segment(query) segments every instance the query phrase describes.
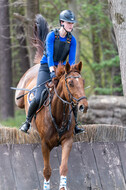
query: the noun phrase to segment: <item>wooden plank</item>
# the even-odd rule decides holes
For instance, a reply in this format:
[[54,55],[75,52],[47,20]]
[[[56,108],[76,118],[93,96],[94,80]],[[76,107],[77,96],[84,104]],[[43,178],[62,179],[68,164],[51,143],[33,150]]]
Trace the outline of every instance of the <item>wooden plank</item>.
[[[55,148],[51,151],[50,158],[50,163],[52,171],[52,174],[50,179],[51,189],[53,190],[58,189],[59,185],[59,163],[57,153],[57,148]],[[43,170],[44,166],[42,154],[41,147],[40,143],[39,145],[38,145],[35,147],[33,152],[36,165],[39,178],[41,189],[43,188],[43,181],[44,179],[43,174]]]
[[112,143],[108,142],[110,143],[94,143],[92,144],[96,160],[98,169],[99,171],[101,181],[103,190],[109,189],[110,190],[122,190],[126,189],[126,186],[122,170],[119,154],[118,149],[116,143]]
[[[86,188],[84,180],[84,169],[81,156],[77,147],[78,146],[77,143],[73,143],[73,145],[70,155],[68,163],[68,176],[67,183],[68,189],[77,189],[82,190],[86,189]],[[61,148],[62,147],[58,148],[58,156],[61,163]]]
[[13,170],[10,159],[10,150],[11,146],[4,145],[0,145],[0,190],[16,190],[15,179],[14,180]]
[[[126,160],[125,162],[126,154],[126,142],[110,143],[91,143],[93,144],[78,142],[73,144],[73,148],[70,154],[68,165],[68,189],[72,189],[87,190],[91,189],[100,190],[126,190]],[[43,161],[41,149],[41,145],[34,144],[32,145],[0,145],[0,190],[43,190]],[[61,147],[55,148],[51,151],[50,160],[51,165],[52,169],[51,184],[51,190],[55,190],[59,188],[59,183],[60,177],[59,172],[59,168],[61,157]]]
[[103,190],[102,189],[102,188],[98,172],[97,167],[94,156],[92,149],[92,145],[88,143],[79,143],[79,146],[80,152],[82,155],[83,163],[84,167],[85,179],[84,179],[87,189]]
[[55,148],[51,151],[50,158],[50,162],[52,170],[52,173],[50,181],[51,179],[51,190],[55,190],[59,188],[59,181],[60,177],[59,170],[59,161],[57,152],[57,148]]
[[85,183],[85,176],[83,163],[81,155],[78,148],[78,143],[73,143],[72,151],[71,151],[68,164],[68,171],[69,169],[68,176],[68,187],[70,187],[70,189],[77,189],[81,190],[88,189],[85,187],[87,187]]
[[34,145],[34,148],[33,153],[36,166],[39,180],[40,186],[42,190],[43,188],[43,180],[44,182],[43,174],[43,170],[44,166],[43,159],[42,155],[41,146],[39,143],[38,145]]
[[123,170],[123,172],[125,180],[126,182],[126,142],[118,142],[117,144],[119,149],[120,157],[121,162]]
[[32,145],[14,145],[13,148],[13,156],[12,160],[14,172],[16,180],[17,189],[20,190],[39,190],[40,188],[40,186],[37,171],[35,164],[35,162],[32,151]]

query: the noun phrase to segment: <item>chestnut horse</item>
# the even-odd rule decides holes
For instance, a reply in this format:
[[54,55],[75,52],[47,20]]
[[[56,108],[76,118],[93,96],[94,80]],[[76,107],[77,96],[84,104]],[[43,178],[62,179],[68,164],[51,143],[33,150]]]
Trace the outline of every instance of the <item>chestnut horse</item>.
[[[84,81],[80,74],[82,67],[82,61],[72,66],[67,62],[65,66],[59,65],[56,69],[56,78],[53,79],[51,83],[47,83],[46,86],[49,94],[46,103],[44,104],[45,106],[36,113],[36,118],[33,118],[32,123],[32,127],[36,127],[39,133],[41,140],[42,152],[44,163],[43,176],[44,174],[44,181],[43,190],[50,190],[50,179],[51,175],[50,156],[50,152],[56,145],[57,147],[60,143],[62,147],[62,152],[60,170],[60,181],[59,190],[65,190],[67,189],[66,185],[68,169],[67,164],[68,166],[68,160],[70,152],[72,147],[73,139],[74,132],[75,120],[72,109],[72,105],[77,105],[81,112],[87,112],[88,105],[84,89]],[[24,88],[31,89],[36,86],[37,76],[39,65],[37,64],[28,70],[21,79],[18,85],[19,88]],[[27,94],[19,100],[15,99],[18,107],[22,108],[24,107],[27,115],[29,105]],[[21,91],[16,91],[16,99],[19,95],[23,95],[24,91],[20,90]]]

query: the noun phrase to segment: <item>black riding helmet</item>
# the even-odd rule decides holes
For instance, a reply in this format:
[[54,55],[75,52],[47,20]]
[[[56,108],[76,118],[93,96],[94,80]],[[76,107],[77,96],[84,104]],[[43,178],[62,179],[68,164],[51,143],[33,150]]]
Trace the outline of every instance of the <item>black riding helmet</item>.
[[64,21],[72,23],[76,23],[75,15],[74,14],[71,10],[65,10],[61,12],[59,16],[59,20],[61,24],[61,21]]

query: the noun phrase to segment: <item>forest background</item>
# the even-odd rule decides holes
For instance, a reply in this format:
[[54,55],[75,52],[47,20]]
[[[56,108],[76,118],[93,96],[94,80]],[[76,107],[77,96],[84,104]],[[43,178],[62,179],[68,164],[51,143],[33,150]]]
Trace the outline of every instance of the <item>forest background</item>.
[[14,117],[17,109],[14,102],[14,91],[10,90],[11,86],[17,87],[16,86],[24,72],[34,64],[33,62],[35,53],[35,48],[32,47],[33,30],[34,24],[35,15],[39,13],[43,15],[47,21],[49,25],[49,29],[51,30],[59,27],[59,15],[62,10],[66,9],[70,9],[75,13],[77,21],[73,34],[77,40],[77,48],[76,63],[81,60],[83,64],[82,76],[85,80],[85,86],[92,86],[86,90],[86,94],[89,98],[92,94],[101,95],[123,95],[121,79],[120,72],[120,66],[117,46],[116,42],[115,35],[111,21],[111,18],[108,6],[108,0],[54,0],[0,0],[0,98],[0,116],[1,120],[6,120],[11,117]]

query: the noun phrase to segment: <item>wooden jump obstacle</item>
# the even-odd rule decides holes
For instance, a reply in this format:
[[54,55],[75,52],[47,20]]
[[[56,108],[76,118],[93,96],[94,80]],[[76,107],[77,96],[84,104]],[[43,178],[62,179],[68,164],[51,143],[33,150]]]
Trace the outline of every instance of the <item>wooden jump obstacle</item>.
[[[126,160],[125,162],[126,154],[126,133],[125,128],[120,126],[104,125],[91,125],[83,126],[87,133],[75,136],[72,150],[70,154],[69,162],[68,167],[69,167],[68,178],[68,190],[73,190],[77,189],[82,190],[126,190]],[[40,141],[39,135],[35,130],[31,131],[30,135],[25,134],[14,128],[0,127],[0,190],[42,190],[43,182],[43,164]],[[53,149],[51,153],[51,164],[52,168],[51,187],[52,190],[58,190],[59,184],[59,168],[61,153],[61,146]],[[74,179],[70,181],[69,179]]]

